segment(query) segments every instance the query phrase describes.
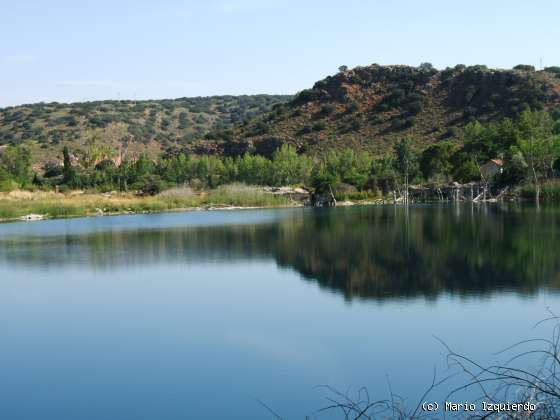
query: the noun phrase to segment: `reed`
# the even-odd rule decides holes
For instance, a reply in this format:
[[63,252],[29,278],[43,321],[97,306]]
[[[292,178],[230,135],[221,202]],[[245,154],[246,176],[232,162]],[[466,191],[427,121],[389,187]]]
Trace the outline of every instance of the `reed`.
[[289,200],[286,196],[275,195],[264,191],[262,188],[237,183],[222,186],[210,191],[206,198],[207,204],[212,205],[222,205],[246,207],[263,207],[284,206],[290,204]]

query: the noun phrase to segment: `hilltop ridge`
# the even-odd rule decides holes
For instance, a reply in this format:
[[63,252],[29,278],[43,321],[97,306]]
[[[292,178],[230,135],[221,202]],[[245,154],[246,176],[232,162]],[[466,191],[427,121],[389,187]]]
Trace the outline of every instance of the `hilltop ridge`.
[[[263,150],[285,143],[293,144],[301,151],[319,155],[324,150],[350,148],[380,153],[391,149],[397,140],[405,136],[411,137],[417,149],[421,149],[437,141],[449,139],[462,140],[462,128],[474,119],[483,122],[500,120],[507,117],[514,118],[525,109],[537,110],[544,109],[558,114],[560,108],[560,67],[550,67],[538,72],[531,66],[520,65],[511,70],[491,69],[481,65],[468,67],[461,65],[438,71],[428,63],[416,67],[399,65],[391,66],[373,65],[351,69],[342,66],[337,74],[316,82],[312,88],[300,91],[292,101],[274,106],[273,110],[245,125],[239,126],[235,134],[238,149]],[[232,145],[223,145],[226,149]]]
[[485,122],[513,118],[525,109],[549,111],[556,118],[560,112],[560,67],[549,67],[537,72],[532,66],[520,65],[512,69],[490,69],[483,65],[469,66],[459,65],[439,71],[427,62],[417,67],[401,65],[384,66],[376,64],[349,69],[342,65],[336,74],[328,76],[294,96],[284,95],[223,96],[144,101],[102,101],[70,104],[44,103],[0,109],[0,146],[33,140],[37,145],[34,156],[39,161],[60,160],[63,145],[78,152],[94,135],[108,146],[118,149],[124,142],[135,155],[143,151],[154,156],[161,153],[213,154],[234,156],[248,153],[269,156],[283,144],[291,144],[301,153],[319,155],[328,150],[365,150],[379,155],[391,150],[396,142],[403,137],[410,137],[416,149],[420,150],[443,139],[461,143],[465,125],[474,120]]

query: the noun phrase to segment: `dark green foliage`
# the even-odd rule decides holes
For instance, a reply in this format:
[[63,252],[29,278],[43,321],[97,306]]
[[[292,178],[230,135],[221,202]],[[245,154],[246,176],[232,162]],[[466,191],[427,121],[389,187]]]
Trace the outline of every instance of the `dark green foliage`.
[[49,178],[58,177],[63,175],[63,167],[55,163],[51,162],[45,164],[43,170],[44,171],[43,175],[45,178]]
[[326,127],[326,123],[323,121],[318,121],[313,124],[312,129],[314,131],[321,131],[325,129]]
[[331,115],[335,110],[335,106],[331,104],[326,104],[322,106],[320,111],[320,115],[325,116]]
[[349,113],[353,113],[357,111],[359,107],[358,103],[356,101],[352,101],[346,108],[346,112]]
[[533,72],[535,71],[535,67],[532,65],[520,64],[513,67],[514,70],[529,72]]
[[560,66],[553,66],[549,67],[545,67],[544,70],[546,72],[553,73],[557,75],[560,75]]
[[100,162],[95,166],[95,170],[98,171],[102,171],[107,172],[111,171],[116,170],[116,166],[114,162],[112,160],[106,159]]
[[478,166],[473,159],[468,159],[459,163],[454,172],[454,179],[462,183],[467,183],[473,181],[480,181],[480,171]]
[[165,131],[169,129],[171,125],[171,120],[170,122],[169,118],[162,118],[160,126],[161,130],[163,130]]
[[139,189],[143,195],[156,195],[161,192],[165,188],[165,184],[162,179],[157,175],[149,174],[143,176],[139,185]]
[[507,157],[505,161],[504,170],[500,177],[500,182],[504,184],[516,184],[522,182],[525,178],[527,174],[528,166],[524,156],[518,152],[513,152],[509,151]]
[[437,73],[437,71],[431,63],[425,62],[427,63],[421,63],[419,67],[418,68],[420,72],[426,73],[432,75]]
[[222,130],[218,130],[212,131],[210,132],[205,135],[205,139],[216,140],[230,141],[233,140],[233,131],[230,129],[220,129]]
[[423,101],[419,100],[415,100],[406,104],[405,107],[409,112],[413,115],[419,114],[423,109]]
[[252,133],[250,134],[254,136],[266,134],[270,131],[270,127],[267,123],[263,121],[259,121],[254,127]]
[[441,142],[430,146],[423,151],[420,160],[420,169],[425,179],[430,179],[437,176],[441,176],[445,178],[449,177],[453,168],[451,161],[451,159],[457,147],[452,142]]
[[361,124],[360,120],[356,119],[354,119],[351,121],[350,128],[351,130],[356,131],[360,129],[361,128]]
[[444,81],[446,87],[450,89],[450,94],[449,98],[451,106],[464,111],[464,116],[468,119],[498,110],[502,116],[515,116],[527,108],[532,109],[541,109],[547,98],[547,87],[545,82],[537,78],[529,71],[488,70],[485,66],[472,66],[459,70],[452,70]]
[[311,89],[305,89],[297,94],[293,101],[294,104],[303,104],[311,101],[317,99],[317,96],[315,92]]
[[391,127],[396,130],[403,130],[412,127],[415,123],[415,119],[412,117],[409,117],[405,118],[394,118],[391,122]]

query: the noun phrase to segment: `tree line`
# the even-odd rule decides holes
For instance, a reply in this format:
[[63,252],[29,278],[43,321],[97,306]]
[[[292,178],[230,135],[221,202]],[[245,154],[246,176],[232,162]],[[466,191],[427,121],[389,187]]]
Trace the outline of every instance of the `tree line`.
[[527,182],[533,184],[538,191],[542,182],[557,177],[560,170],[560,121],[547,112],[525,110],[516,120],[504,119],[499,122],[483,124],[475,121],[466,125],[463,145],[450,141],[442,141],[431,145],[421,151],[415,150],[413,138],[403,138],[395,144],[392,152],[381,156],[349,149],[341,151],[327,151],[323,156],[314,158],[297,152],[293,146],[281,145],[270,159],[260,155],[246,154],[242,156],[190,155],[183,153],[168,153],[154,159],[145,154],[130,158],[116,159],[118,152],[92,136],[84,151],[74,153],[66,146],[63,152],[63,164],[47,164],[40,170],[32,170],[31,150],[25,145],[9,146],[0,153],[0,189],[7,190],[18,188],[53,188],[140,191],[146,194],[155,194],[168,187],[185,184],[198,189],[206,189],[233,182],[270,186],[299,185],[310,187],[318,191],[346,191],[353,195],[382,194],[405,189],[410,184],[428,183],[441,184],[456,181],[463,183],[482,180],[480,166],[490,159],[498,158],[503,161],[503,171],[494,181],[499,184],[510,185]]

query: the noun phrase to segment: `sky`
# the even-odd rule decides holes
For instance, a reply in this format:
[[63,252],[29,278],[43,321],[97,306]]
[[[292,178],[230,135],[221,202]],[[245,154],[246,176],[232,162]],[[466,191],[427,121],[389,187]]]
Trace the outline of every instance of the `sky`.
[[560,65],[560,0],[471,0],[467,1],[413,0],[208,0],[190,1],[168,0],[49,0],[0,0],[0,106],[52,101],[67,102],[113,99],[151,99],[228,94],[292,94],[309,87],[316,81],[336,72],[339,65],[398,64],[417,65],[428,61],[438,68],[460,64],[485,64],[491,67],[508,68],[520,63],[541,66]]

